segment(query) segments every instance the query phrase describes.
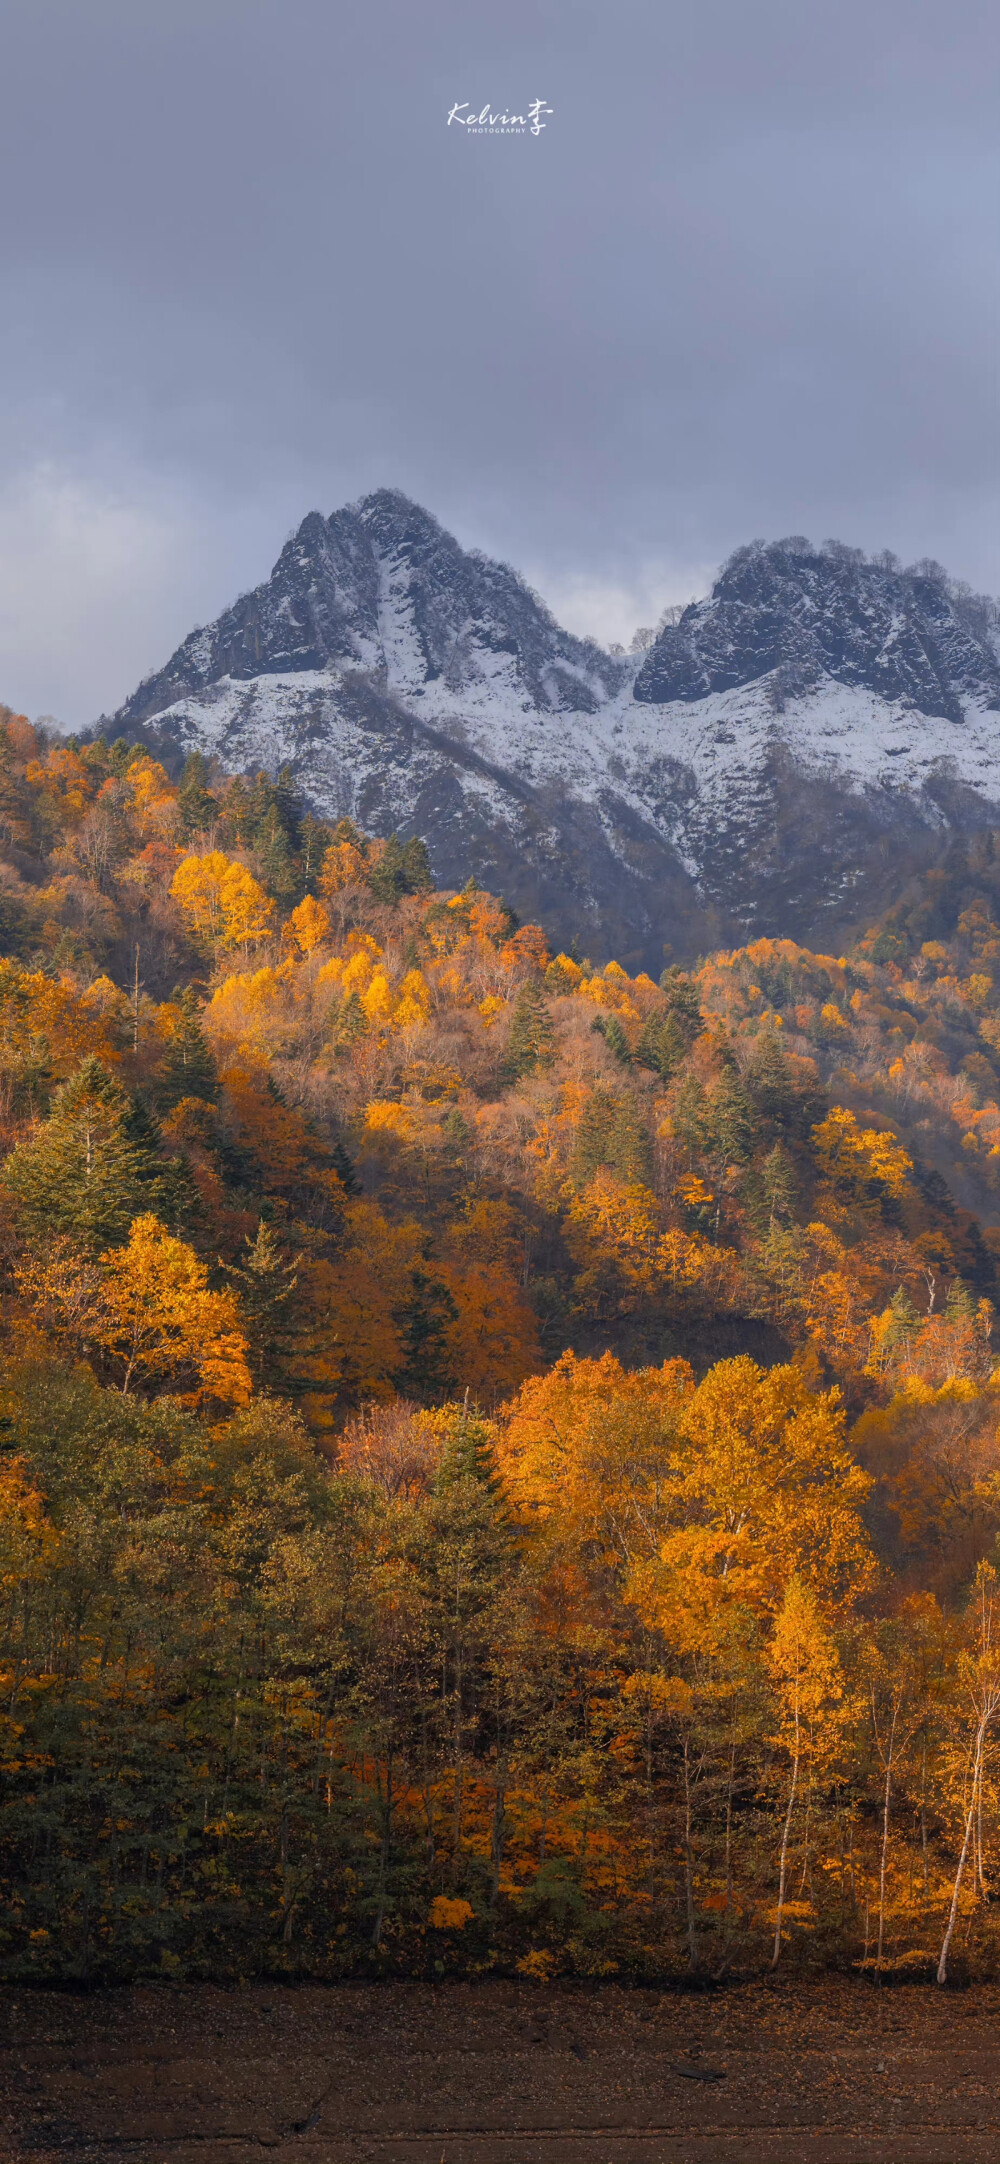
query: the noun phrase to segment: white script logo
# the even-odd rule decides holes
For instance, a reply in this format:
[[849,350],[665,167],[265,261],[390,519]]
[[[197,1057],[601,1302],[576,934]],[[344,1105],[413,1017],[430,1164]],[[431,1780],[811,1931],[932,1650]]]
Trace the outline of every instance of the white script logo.
[[447,117],[447,126],[458,125],[471,134],[495,133],[539,136],[547,124],[541,115],[551,115],[553,111],[542,99],[536,99],[527,106],[525,113],[494,112],[487,103],[479,113],[470,109],[468,100],[454,104]]

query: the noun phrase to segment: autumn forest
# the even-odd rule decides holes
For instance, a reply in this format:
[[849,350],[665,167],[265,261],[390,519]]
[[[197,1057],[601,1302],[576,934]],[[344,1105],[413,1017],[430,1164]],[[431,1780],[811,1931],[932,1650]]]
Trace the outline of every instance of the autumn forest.
[[195,755],[173,779],[140,744],[59,739],[0,708],[0,1965],[19,1979],[497,1974],[655,1980],[834,1966],[874,1977],[996,1974],[1000,1763],[1000,836],[958,843],[838,956],[767,939],[650,977],[564,952],[475,883],[439,892],[420,839],[378,839],[308,812],[288,776],[226,777]]

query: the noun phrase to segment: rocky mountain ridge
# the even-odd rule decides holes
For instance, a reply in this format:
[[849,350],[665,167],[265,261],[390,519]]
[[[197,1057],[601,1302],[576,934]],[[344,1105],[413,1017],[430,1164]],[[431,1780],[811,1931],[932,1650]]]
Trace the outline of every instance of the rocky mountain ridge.
[[349,814],[370,831],[423,834],[439,882],[462,882],[469,870],[563,940],[660,968],[666,946],[679,955],[758,932],[833,939],[897,888],[902,869],[928,863],[954,832],[1000,822],[1000,649],[994,608],[927,563],[905,572],[893,558],[799,538],[738,549],[706,598],[663,627],[648,650],[621,657],[565,632],[514,569],[460,546],[427,512],[394,491],[380,491],[326,518],[311,512],[283,550],[269,579],[182,644],[163,670],[142,684],[105,728],[140,736],[173,764],[196,747],[235,770],[291,766],[304,792],[324,816]]

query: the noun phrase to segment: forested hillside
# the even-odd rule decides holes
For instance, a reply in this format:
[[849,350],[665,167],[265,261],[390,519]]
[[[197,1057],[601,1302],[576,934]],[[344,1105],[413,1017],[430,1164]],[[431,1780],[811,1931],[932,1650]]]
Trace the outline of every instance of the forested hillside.
[[1000,1826],[993,1730],[1000,1705],[1000,1452],[993,1333],[1000,1192],[1000,861],[988,834],[922,878],[846,957],[768,939],[653,978],[560,952],[476,885],[435,892],[420,841],[377,840],[305,813],[286,777],[226,778],[193,757],[178,784],[138,746],[52,742],[4,708],[0,746],[0,1197],[4,1964],[23,1976],[477,1969],[704,1974],[805,1958],[895,1968],[995,1956],[990,1884]]

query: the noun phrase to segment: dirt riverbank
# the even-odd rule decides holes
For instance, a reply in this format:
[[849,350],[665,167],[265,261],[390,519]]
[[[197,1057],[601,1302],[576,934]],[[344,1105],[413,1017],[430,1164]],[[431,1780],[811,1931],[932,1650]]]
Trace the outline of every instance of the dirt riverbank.
[[938,1993],[931,1987],[875,1988],[830,1978],[814,1985],[736,1986],[708,1995],[500,1983],[319,1988],[146,1986],[90,1995],[12,1990],[0,1994],[2,2155],[19,2164],[290,2164],[716,2164],[993,2164],[1000,2153],[1000,1987]]

